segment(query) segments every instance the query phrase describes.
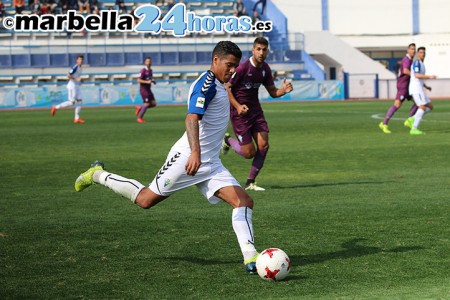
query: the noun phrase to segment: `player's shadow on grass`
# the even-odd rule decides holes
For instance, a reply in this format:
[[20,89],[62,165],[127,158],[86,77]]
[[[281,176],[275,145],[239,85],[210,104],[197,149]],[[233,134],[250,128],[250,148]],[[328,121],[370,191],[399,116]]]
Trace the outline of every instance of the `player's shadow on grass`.
[[290,256],[291,262],[295,265],[305,265],[319,263],[335,259],[346,259],[370,255],[381,253],[398,253],[412,251],[416,251],[426,249],[421,246],[405,246],[395,247],[390,249],[386,249],[378,247],[359,245],[358,242],[367,240],[363,238],[356,238],[340,244],[344,249],[338,251],[325,253],[321,253],[312,255],[307,255],[303,256],[297,255]]
[[327,186],[351,185],[368,184],[383,184],[387,182],[379,181],[367,181],[365,182],[341,182],[327,183],[307,184],[303,184],[287,186],[274,185],[267,188],[272,189],[284,189],[303,188],[311,188]]

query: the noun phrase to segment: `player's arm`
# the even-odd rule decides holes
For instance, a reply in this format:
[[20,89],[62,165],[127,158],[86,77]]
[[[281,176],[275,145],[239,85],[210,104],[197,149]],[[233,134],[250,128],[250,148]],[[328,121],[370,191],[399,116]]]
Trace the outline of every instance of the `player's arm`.
[[417,73],[415,73],[414,76],[419,79],[436,79],[436,76],[434,75],[429,75]]
[[293,87],[291,83],[290,82],[286,82],[286,78],[285,78],[281,87],[280,88],[276,88],[275,85],[266,86],[266,89],[271,97],[276,98],[280,97],[292,91],[293,89]]
[[409,68],[404,67],[403,70],[403,74],[408,75],[406,76],[411,76],[411,72]]
[[187,136],[191,151],[191,153],[185,166],[185,168],[187,175],[194,176],[198,170],[201,164],[201,155],[199,137],[199,121],[201,117],[200,115],[192,113],[188,113],[186,117],[185,123]]
[[232,85],[229,81],[226,85],[226,89],[227,91],[229,100],[231,105],[235,108],[238,113],[238,115],[243,115],[247,114],[248,110],[248,109],[247,105],[243,104],[240,104],[234,96],[231,90],[232,86]]

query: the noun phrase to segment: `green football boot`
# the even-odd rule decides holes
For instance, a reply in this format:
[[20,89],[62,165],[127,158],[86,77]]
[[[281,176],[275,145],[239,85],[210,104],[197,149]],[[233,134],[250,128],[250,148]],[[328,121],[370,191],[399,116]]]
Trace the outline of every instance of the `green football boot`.
[[384,133],[388,134],[392,133],[391,132],[388,127],[388,125],[384,125],[383,122],[380,122],[379,127]]
[[93,177],[94,172],[98,170],[104,170],[104,165],[103,163],[99,161],[95,161],[90,167],[88,170],[83,173],[76,179],[75,184],[75,189],[78,193],[79,192],[85,189],[91,185],[94,184]]
[[425,133],[418,129],[411,129],[410,131],[410,135],[424,135]]
[[414,117],[411,117],[407,118],[404,122],[404,126],[408,128],[412,129],[412,128],[414,121]]

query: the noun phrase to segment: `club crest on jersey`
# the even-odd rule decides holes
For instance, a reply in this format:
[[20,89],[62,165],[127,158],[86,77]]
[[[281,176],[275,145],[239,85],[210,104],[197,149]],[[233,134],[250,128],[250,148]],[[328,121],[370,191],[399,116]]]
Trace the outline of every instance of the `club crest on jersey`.
[[169,179],[165,179],[164,183],[164,187],[168,186],[171,182],[171,180]]
[[265,70],[262,71],[262,75],[264,78],[266,73]]
[[205,102],[205,98],[203,97],[199,97],[197,98],[196,107],[203,108],[204,108]]

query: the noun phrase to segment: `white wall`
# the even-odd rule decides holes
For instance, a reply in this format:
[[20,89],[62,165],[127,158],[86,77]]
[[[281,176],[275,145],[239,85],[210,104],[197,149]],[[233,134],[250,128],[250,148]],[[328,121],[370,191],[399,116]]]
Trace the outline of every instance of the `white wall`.
[[420,0],[419,3],[419,24],[421,33],[450,33],[450,0]]
[[[328,0],[329,6],[329,31],[336,35],[351,35],[374,34],[396,35],[397,34],[412,34],[413,25],[412,18],[412,0]],[[288,27],[291,32],[318,31],[322,30],[322,13],[321,0],[271,0],[281,9],[288,19]],[[419,28],[421,33],[450,33],[450,0],[419,0]]]

